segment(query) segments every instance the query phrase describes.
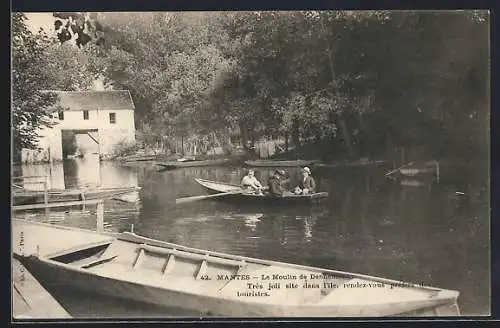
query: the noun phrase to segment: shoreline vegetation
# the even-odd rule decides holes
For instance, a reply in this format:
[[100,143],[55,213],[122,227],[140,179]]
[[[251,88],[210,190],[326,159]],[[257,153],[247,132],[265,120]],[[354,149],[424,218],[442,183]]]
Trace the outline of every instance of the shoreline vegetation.
[[129,90],[135,106],[136,145],[120,145],[110,159],[150,148],[167,156],[245,156],[249,159],[313,159],[325,162],[339,161],[350,162],[362,159],[386,161],[395,168],[411,161],[450,161],[474,166],[488,162],[489,155],[489,11],[477,10],[432,12],[375,10],[369,11],[222,12],[85,13],[77,12],[53,13],[57,37],[42,32],[34,33],[27,29],[23,13],[12,13],[13,147],[15,157],[23,149],[37,149],[37,129],[52,126],[47,118],[58,97],[39,90],[91,90],[96,80],[101,80],[105,89]]

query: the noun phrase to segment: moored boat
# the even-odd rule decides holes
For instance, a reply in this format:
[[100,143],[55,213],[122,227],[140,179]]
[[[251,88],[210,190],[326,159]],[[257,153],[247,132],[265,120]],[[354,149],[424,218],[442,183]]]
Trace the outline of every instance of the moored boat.
[[[98,188],[94,189],[77,189],[55,190],[49,190],[47,193],[49,203],[56,202],[64,202],[106,198],[111,198],[122,195],[138,191],[141,187],[132,186],[130,187]],[[13,199],[13,205],[20,205],[44,203],[44,191],[21,189],[23,190],[17,190],[12,193]]]
[[156,155],[131,155],[127,156],[121,157],[119,159],[124,162],[129,162],[148,161],[152,161],[156,160],[158,156]]
[[419,175],[423,175],[432,174],[436,173],[436,168],[434,167],[410,167],[408,168],[402,168],[400,169],[400,173],[405,176],[408,176],[413,177]]
[[189,167],[210,166],[226,165],[234,162],[230,159],[215,159],[213,160],[191,160],[177,161],[159,162],[155,162],[155,164],[161,167],[166,170],[181,168]]
[[248,160],[244,162],[244,163],[249,166],[264,167],[289,167],[306,166],[315,164],[318,161],[314,160]]
[[320,169],[339,168],[344,167],[355,168],[359,168],[371,166],[380,166],[386,163],[385,161],[377,160],[372,161],[358,160],[360,161],[344,162],[338,162],[318,163],[314,164],[314,167]]
[[316,317],[398,316],[402,315],[455,316],[460,314],[457,303],[459,292],[359,274],[234,255],[198,249],[152,239],[127,232],[119,234],[109,234],[109,238],[49,254],[15,254],[16,258],[50,291],[53,286],[83,290],[87,292],[169,307],[180,307],[223,316],[240,317]]
[[246,202],[259,204],[260,203],[275,204],[300,205],[315,204],[320,202],[328,197],[328,192],[319,192],[307,195],[297,195],[293,194],[280,197],[274,197],[269,195],[264,189],[263,195],[249,193],[245,193],[239,186],[230,184],[203,179],[195,178],[195,181],[205,188],[209,193],[224,193],[241,191],[241,193],[227,194],[217,198],[221,200],[240,203],[241,202]]

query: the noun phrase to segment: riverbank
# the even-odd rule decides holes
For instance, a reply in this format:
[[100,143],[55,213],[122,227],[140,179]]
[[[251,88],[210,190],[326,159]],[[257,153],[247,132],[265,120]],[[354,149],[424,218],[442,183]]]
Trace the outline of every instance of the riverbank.
[[52,296],[48,291],[44,289],[28,270],[17,260],[13,258],[12,263],[12,282],[13,286],[12,291],[12,314],[14,319],[45,319],[49,318],[53,319],[68,318],[72,317]]

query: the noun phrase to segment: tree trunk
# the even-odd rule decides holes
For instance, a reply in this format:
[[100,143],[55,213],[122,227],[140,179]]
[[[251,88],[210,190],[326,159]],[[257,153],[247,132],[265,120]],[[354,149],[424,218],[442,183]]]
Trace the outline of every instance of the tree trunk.
[[184,155],[184,136],[181,136],[181,153],[183,157]]
[[362,113],[358,113],[356,116],[358,120],[359,124],[358,141],[358,145],[360,149],[362,156],[366,156],[368,155],[371,159],[372,155],[368,146],[367,148],[368,143],[367,136],[367,135],[365,131],[365,126]]
[[246,126],[243,120],[239,121],[239,126],[241,139],[242,145],[245,151],[248,151],[248,139],[246,127]]
[[297,119],[295,119],[293,120],[292,129],[292,142],[293,144],[297,149],[300,145],[300,139],[299,128],[299,124]]
[[[351,140],[345,119],[343,113],[339,113],[339,121],[341,128],[341,132],[344,139],[346,141],[349,153],[349,157],[353,157],[353,152]],[[333,52],[330,48],[328,37],[325,41],[326,41],[326,48],[329,65],[330,71],[331,73],[332,83],[334,83],[336,79],[336,75],[334,67],[333,54],[336,50],[338,44],[336,43],[334,44],[334,48]],[[320,23],[322,26],[324,32],[326,33],[326,29],[324,25],[322,20],[320,18]]]
[[339,114],[339,124],[340,122],[342,136],[343,138],[346,142],[348,150],[349,158],[352,158],[354,153],[353,151],[352,144],[347,125],[343,115],[341,114]]
[[288,152],[289,148],[289,139],[288,132],[285,132],[285,136],[284,134],[285,140],[285,151]]
[[295,119],[293,120],[292,129],[292,141],[295,147],[295,149],[296,157],[299,158],[300,137],[299,128],[299,123],[297,119]]

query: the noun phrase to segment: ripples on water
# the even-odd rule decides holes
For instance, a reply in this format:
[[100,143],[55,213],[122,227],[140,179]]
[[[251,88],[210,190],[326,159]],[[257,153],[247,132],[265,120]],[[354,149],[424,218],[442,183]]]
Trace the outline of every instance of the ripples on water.
[[[159,172],[150,162],[125,166],[112,162],[100,162],[96,159],[80,159],[52,165],[35,165],[16,167],[13,175],[31,175],[50,174],[52,188],[64,188],[98,186],[108,187],[136,185],[142,187],[137,203],[129,203],[112,200],[105,200],[105,229],[113,232],[129,230],[133,224],[136,233],[153,238],[194,247],[240,255],[348,271],[425,284],[460,291],[459,304],[463,315],[489,314],[489,210],[486,178],[461,174],[438,184],[417,184],[413,182],[404,185],[384,177],[385,168],[341,169],[326,171],[312,170],[320,190],[329,192],[329,197],[324,205],[309,208],[238,206],[215,200],[198,201],[175,206],[175,198],[204,194],[203,189],[194,181],[195,177],[234,183],[238,183],[245,172],[244,168],[191,168]],[[199,314],[174,309],[170,310],[81,293],[53,292],[72,315],[78,317],[171,316],[175,315],[190,316]],[[39,212],[16,213],[18,217],[76,227],[96,229],[95,207],[52,210],[48,219]],[[293,187],[298,182],[299,172],[293,168],[287,170],[291,180],[289,186]],[[257,168],[256,176],[265,183],[272,170]]]

